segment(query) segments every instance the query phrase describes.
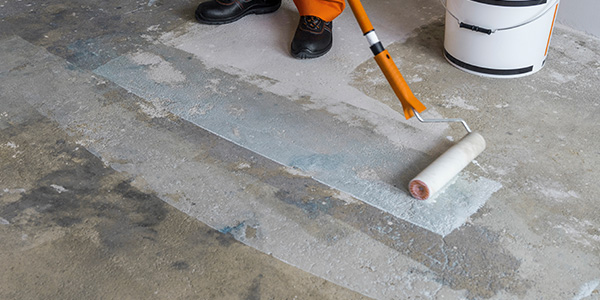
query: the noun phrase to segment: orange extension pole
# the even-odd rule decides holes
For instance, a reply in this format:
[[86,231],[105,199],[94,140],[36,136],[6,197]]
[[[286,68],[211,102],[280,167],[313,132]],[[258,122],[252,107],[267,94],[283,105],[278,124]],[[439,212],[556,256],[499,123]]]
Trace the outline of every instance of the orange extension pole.
[[427,108],[416,98],[389,54],[378,39],[375,33],[373,26],[368,17],[360,0],[347,0],[360,27],[363,33],[369,42],[376,61],[401,103],[402,104],[404,113],[407,120],[414,116],[413,109],[420,113]]

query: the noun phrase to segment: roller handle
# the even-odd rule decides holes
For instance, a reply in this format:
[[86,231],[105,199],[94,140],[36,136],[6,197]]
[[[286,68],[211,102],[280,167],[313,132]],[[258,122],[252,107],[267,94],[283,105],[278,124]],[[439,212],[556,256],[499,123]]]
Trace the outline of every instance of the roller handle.
[[427,109],[414,95],[388,52],[383,46],[375,34],[373,26],[367,15],[362,3],[358,0],[347,0],[359,25],[363,33],[367,38],[371,46],[376,61],[403,107],[404,116],[407,120],[414,116],[413,109],[420,113]]
[[407,120],[414,116],[413,109],[419,112],[423,112],[426,108],[414,95],[400,72],[396,66],[388,51],[384,50],[375,56],[375,60],[382,71],[397,97],[401,102],[405,116]]
[[364,8],[362,4],[359,0],[347,0],[348,3],[363,33],[363,34],[367,34],[369,32],[374,30],[374,28],[368,17]]

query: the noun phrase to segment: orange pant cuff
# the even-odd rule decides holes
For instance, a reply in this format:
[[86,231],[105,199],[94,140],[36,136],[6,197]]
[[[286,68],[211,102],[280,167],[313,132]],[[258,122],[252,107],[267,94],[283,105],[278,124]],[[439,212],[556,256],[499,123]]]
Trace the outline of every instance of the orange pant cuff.
[[327,22],[334,20],[338,16],[342,13],[345,7],[345,0],[293,0],[301,16],[315,16],[320,18]]

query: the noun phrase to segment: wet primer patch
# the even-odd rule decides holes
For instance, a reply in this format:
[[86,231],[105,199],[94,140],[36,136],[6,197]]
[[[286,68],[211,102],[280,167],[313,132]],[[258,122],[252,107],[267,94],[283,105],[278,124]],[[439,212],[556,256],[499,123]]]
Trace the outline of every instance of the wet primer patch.
[[[196,72],[200,62],[188,59],[188,53],[157,45],[151,52],[120,57],[95,70],[96,74],[106,77],[133,93],[154,103],[163,100],[162,108],[232,142],[288,167],[300,170],[314,179],[412,223],[444,236],[460,226],[485,203],[488,198],[501,187],[499,183],[474,174],[462,173],[451,186],[431,201],[415,201],[407,192],[407,182],[436,157],[409,147],[403,147],[374,131],[372,126],[351,125],[344,121],[346,118],[321,109],[306,109],[302,104],[266,91],[235,76],[213,69],[210,73]],[[172,68],[168,73],[187,74],[187,80],[195,84],[173,84],[161,80],[153,80],[154,66],[163,64],[166,60]],[[399,123],[405,133],[413,134],[416,129]],[[296,80],[285,76],[276,78],[278,82]]]

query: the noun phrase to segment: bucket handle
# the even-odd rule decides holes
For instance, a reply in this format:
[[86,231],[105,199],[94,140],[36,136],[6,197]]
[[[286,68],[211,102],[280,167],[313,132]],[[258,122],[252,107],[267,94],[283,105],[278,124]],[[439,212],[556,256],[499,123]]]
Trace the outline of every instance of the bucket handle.
[[458,23],[460,28],[463,28],[482,33],[489,35],[498,31],[502,31],[509,30],[524,26],[537,20],[543,16],[561,0],[555,0],[552,4],[547,6],[545,10],[536,16],[531,19],[517,25],[501,28],[494,29],[490,29],[470,24],[462,22],[457,16],[448,9],[444,1],[446,0],[440,0],[440,2],[445,9]]

